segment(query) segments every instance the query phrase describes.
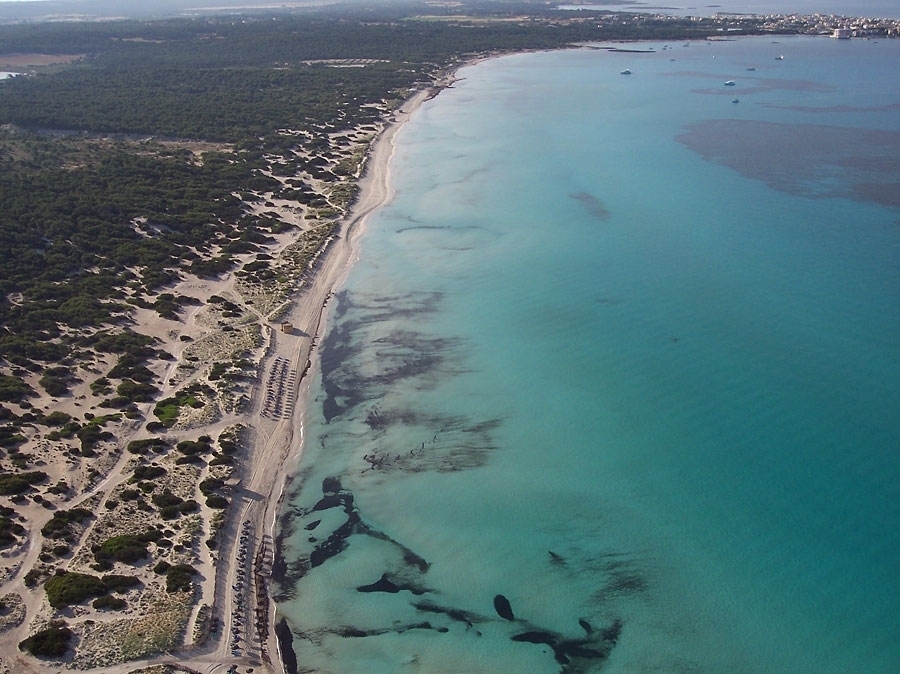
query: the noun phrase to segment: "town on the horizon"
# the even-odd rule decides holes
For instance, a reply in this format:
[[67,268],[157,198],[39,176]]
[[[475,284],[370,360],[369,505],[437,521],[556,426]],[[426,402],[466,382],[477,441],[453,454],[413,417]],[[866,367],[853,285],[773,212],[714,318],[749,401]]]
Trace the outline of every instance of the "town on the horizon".
[[[763,19],[761,26],[763,32],[791,32],[808,35],[827,35],[839,39],[885,37],[900,37],[900,19],[851,17],[828,14],[754,14],[716,13],[711,17],[714,21],[738,25],[732,25],[722,29],[726,31],[741,30],[741,22],[750,21],[756,22]],[[660,20],[671,18],[667,14],[662,13],[653,15]],[[693,17],[700,21],[704,17]]]
[[[808,13],[788,12],[770,13],[717,11],[718,5],[710,5],[695,14],[683,11],[676,14],[666,8],[633,6],[623,10],[625,3],[613,3],[576,1],[571,3],[550,5],[523,0],[513,3],[499,3],[488,0],[477,0],[473,2],[421,2],[423,12],[463,18],[471,16],[483,17],[494,14],[541,20],[563,21],[566,15],[616,15],[624,24],[651,21],[671,21],[689,19],[696,21],[712,21],[721,25],[723,31],[739,30],[748,23],[758,26],[761,19],[765,31],[826,35],[842,38],[867,37],[900,37],[900,18],[876,17],[827,13]],[[287,13],[334,8],[363,9],[365,4],[354,1],[336,2],[304,0],[274,4],[261,0],[212,0],[208,3],[183,0],[155,0],[151,3],[124,4],[113,0],[44,0],[18,1],[0,0],[0,24],[63,21],[103,21],[121,19],[156,19],[221,15],[252,15],[260,12]],[[410,7],[404,3],[389,0],[377,4],[381,7]]]

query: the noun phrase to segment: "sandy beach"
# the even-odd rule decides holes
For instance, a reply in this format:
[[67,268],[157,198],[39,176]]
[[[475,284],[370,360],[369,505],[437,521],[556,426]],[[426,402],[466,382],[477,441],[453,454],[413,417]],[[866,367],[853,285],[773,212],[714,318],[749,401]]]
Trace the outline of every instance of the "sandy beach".
[[[121,450],[132,441],[149,442],[153,437],[138,421],[109,417],[117,443],[75,474],[71,462],[58,459],[40,433],[28,439],[51,483],[68,480],[70,492],[53,504],[36,496],[16,503],[27,528],[25,543],[2,553],[0,631],[0,672],[59,672],[60,667],[122,674],[161,664],[192,672],[235,671],[284,672],[274,628],[279,617],[268,587],[276,554],[275,541],[278,510],[286,482],[302,458],[304,411],[311,378],[317,370],[316,345],[326,326],[330,301],[358,257],[359,241],[370,215],[391,199],[390,163],[396,134],[422,104],[454,81],[450,77],[413,93],[397,110],[388,111],[365,157],[356,202],[323,242],[303,227],[280,236],[267,252],[277,259],[289,258],[296,247],[315,252],[305,269],[293,270],[300,280],[293,295],[264,297],[244,287],[234,273],[212,281],[188,277],[170,291],[198,300],[178,321],[162,319],[152,310],[136,309],[132,330],[157,339],[174,357],[149,364],[162,383],[161,400],[196,389],[205,404],[183,410],[164,438],[170,445],[201,436],[241,446],[235,465],[181,465],[175,452],[150,460],[165,473],[157,482],[185,503],[203,482],[220,484],[231,502],[225,512],[201,503],[194,513],[172,525],[133,505],[134,469],[146,465],[147,457]],[[42,585],[59,571],[90,573],[91,552],[111,536],[136,535],[150,527],[165,528],[176,544],[160,553],[173,563],[190,564],[195,570],[195,592],[169,594],[150,565],[117,565],[113,572],[137,574],[143,588],[128,591],[129,605],[123,614],[89,609],[84,603],[61,609],[50,607]],[[62,618],[76,634],[75,650],[61,662],[37,659],[18,651],[21,640]],[[86,509],[97,518],[74,528],[75,542],[56,565],[40,532],[59,510]],[[33,409],[93,419],[96,405],[85,411],[93,398],[86,381],[68,397],[32,399]],[[216,389],[208,368],[215,360],[239,357],[253,362],[255,375],[244,382]],[[241,305],[238,319],[229,319],[219,309],[221,302]],[[291,203],[281,207],[286,221],[295,217]],[[152,418],[152,402],[141,409],[144,418]],[[97,372],[113,363],[97,363]],[[201,533],[210,537],[201,546]]]
[[[396,134],[422,103],[435,93],[431,90],[417,91],[397,112],[373,144],[360,185],[359,197],[338,235],[331,243],[316,273],[315,282],[298,298],[284,319],[294,324],[295,334],[287,335],[273,331],[268,364],[279,358],[285,359],[299,373],[297,403],[290,418],[272,425],[256,414],[250,425],[256,428],[250,472],[244,482],[251,491],[264,494],[257,513],[248,507],[247,516],[267,533],[267,540],[273,540],[279,507],[285,483],[302,457],[303,417],[310,380],[316,370],[315,345],[325,329],[329,300],[342,283],[358,256],[358,244],[370,216],[391,199],[390,160],[394,151],[393,141]],[[271,654],[275,671],[282,672],[274,628],[277,618],[274,602],[269,601],[267,653]]]

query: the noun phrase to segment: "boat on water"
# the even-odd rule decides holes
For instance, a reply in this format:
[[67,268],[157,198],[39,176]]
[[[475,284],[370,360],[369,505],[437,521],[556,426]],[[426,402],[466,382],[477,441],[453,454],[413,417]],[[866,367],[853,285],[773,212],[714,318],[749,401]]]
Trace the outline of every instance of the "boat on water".
[[739,99],[737,98],[736,98],[732,100],[732,103],[739,103]]
[[725,86],[735,86],[735,81],[733,80],[729,80],[724,83]]
[[775,60],[784,60],[784,56],[782,55],[778,55],[780,56],[775,57]]
[[754,67],[749,67],[748,66],[747,71],[751,71],[751,72],[756,70],[756,68]]
[[629,75],[633,73],[628,69],[627,68],[620,71],[620,74],[625,75]]

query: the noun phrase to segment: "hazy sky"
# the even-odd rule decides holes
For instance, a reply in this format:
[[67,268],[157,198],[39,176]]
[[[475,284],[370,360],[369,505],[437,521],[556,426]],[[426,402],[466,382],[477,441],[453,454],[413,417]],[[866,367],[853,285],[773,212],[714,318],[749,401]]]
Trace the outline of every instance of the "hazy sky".
[[[615,0],[592,0],[596,5],[615,10],[648,11],[670,11],[675,14],[709,15],[719,12],[790,13],[811,13],[841,14],[852,16],[873,16],[891,18],[900,18],[900,0],[638,0],[632,3],[624,2],[617,4]],[[156,12],[171,13],[188,7],[227,6],[278,5],[272,0],[0,0],[0,8],[18,6],[29,14],[42,11],[41,5],[46,5],[47,13],[64,11],[79,13],[90,9],[90,14],[126,15],[132,13],[147,15]],[[303,5],[302,0],[291,0],[286,4]],[[353,0],[334,0],[336,4],[347,4]],[[572,0],[558,0],[559,5],[567,5]],[[314,0],[308,4],[321,4],[321,0]],[[25,5],[35,5],[29,10],[25,10]]]

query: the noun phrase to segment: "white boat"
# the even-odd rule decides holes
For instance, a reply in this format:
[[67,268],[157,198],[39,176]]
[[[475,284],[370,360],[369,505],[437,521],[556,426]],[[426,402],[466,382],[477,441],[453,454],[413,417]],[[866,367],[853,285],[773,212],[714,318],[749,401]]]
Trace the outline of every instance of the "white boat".
[[729,80],[724,83],[725,86],[735,86],[735,81],[733,80]]
[[782,55],[780,55],[776,57],[775,60],[784,60],[784,56]]
[[625,69],[619,72],[621,73],[619,74],[628,75],[632,74],[630,70],[631,69]]

